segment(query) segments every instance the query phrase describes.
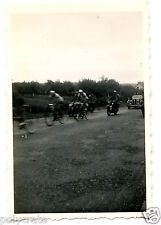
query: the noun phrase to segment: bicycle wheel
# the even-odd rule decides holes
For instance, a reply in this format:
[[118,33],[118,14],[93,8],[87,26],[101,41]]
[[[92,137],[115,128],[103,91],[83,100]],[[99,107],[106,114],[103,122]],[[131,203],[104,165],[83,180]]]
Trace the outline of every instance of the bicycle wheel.
[[53,114],[53,112],[49,112],[44,115],[45,123],[47,126],[52,126],[54,121]]
[[87,115],[87,111],[85,110],[84,112],[83,110],[82,119],[84,119],[88,120]]
[[59,121],[60,124],[64,124],[65,117],[65,113],[63,112],[59,112],[56,117],[56,121]]

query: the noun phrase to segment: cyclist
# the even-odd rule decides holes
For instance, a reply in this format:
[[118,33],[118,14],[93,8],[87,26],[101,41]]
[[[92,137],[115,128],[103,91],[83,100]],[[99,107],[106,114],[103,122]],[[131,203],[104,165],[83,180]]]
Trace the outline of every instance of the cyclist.
[[59,118],[57,117],[62,118],[63,116],[64,105],[64,101],[63,97],[62,97],[57,93],[53,90],[50,90],[50,97],[53,99],[54,103],[53,101],[54,105],[53,103],[54,107],[54,120],[56,120]]
[[108,101],[113,102],[114,102],[115,106],[115,107],[119,107],[119,104],[120,96],[115,89],[110,96],[109,95]]
[[80,89],[78,92],[77,96],[77,100],[80,102],[87,104],[88,100],[88,97],[86,93],[84,92],[82,92],[84,91]]

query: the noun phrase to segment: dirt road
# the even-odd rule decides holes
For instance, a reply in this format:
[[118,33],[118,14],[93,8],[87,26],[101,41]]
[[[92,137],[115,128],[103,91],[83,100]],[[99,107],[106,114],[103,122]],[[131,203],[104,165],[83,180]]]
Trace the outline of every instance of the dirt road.
[[43,119],[36,120],[33,125],[35,130],[34,134],[30,135],[28,139],[24,139],[20,138],[20,131],[14,125],[14,167],[15,197],[15,212],[19,213],[34,212],[106,212],[143,211],[145,208],[145,172],[144,139],[144,121],[139,110],[128,110],[125,108],[121,108],[119,114],[120,115],[107,117],[104,109],[89,115],[88,121],[84,120],[77,122],[72,119],[66,119],[64,125],[57,124],[51,127],[46,127]]

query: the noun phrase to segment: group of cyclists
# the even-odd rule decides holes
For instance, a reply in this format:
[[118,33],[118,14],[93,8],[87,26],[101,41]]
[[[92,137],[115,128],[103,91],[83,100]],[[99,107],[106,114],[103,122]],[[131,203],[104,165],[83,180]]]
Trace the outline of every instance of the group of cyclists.
[[[50,107],[51,110],[51,107],[58,116],[59,113],[59,117],[62,117],[64,113],[68,111],[70,115],[77,113],[81,111],[84,113],[88,111],[93,112],[95,108],[96,101],[96,97],[92,93],[88,95],[81,89],[79,89],[73,93],[73,98],[70,104],[67,104],[63,97],[55,91],[54,90],[50,90],[49,95],[51,104],[48,104],[46,111],[47,112]],[[107,98],[107,102],[114,102],[116,107],[120,106],[119,105],[119,101],[120,97],[116,90],[114,90]],[[23,118],[24,111],[23,109],[24,107],[23,100],[21,104],[20,100],[17,105],[19,106],[15,109],[19,108],[18,113],[21,118]],[[19,100],[23,99],[19,96],[18,100],[21,99]],[[57,119],[55,115],[55,120]],[[15,99],[14,97],[14,101],[15,103]],[[19,113],[20,110],[21,113]]]
[[[95,108],[96,98],[92,93],[88,95],[81,89],[80,89],[74,93],[73,96],[72,102],[69,104],[67,104],[63,97],[59,94],[54,91],[55,90],[50,90],[49,96],[51,100],[51,104],[48,104],[46,111],[44,115],[45,118],[49,117],[48,111],[49,113],[49,110],[52,115],[53,119],[51,120],[56,121],[56,120],[63,124],[62,119],[65,113],[77,120],[85,118],[86,120],[87,118],[87,113],[88,111],[93,112]],[[27,124],[24,115],[25,110],[24,107],[27,108],[27,105],[22,104],[25,103],[22,101],[21,105],[18,101],[19,104],[18,111],[20,119],[18,119],[19,123],[19,128],[22,129],[27,130]],[[111,95],[107,97],[107,102],[114,102],[114,107],[119,107],[119,100],[120,96],[115,89]],[[46,119],[45,120],[47,125],[49,124]],[[21,113],[19,113],[20,110]],[[22,98],[17,98],[20,99]]]
[[[87,95],[83,90],[80,89],[74,93],[73,100],[68,106],[68,114],[69,116],[73,116],[76,119],[78,119],[78,117],[85,118],[87,119],[86,115],[87,113],[87,111],[93,112],[95,108],[96,97],[92,94]],[[53,90],[50,90],[50,94],[49,96],[53,99],[54,111],[54,117],[53,115],[54,120],[58,120],[57,119],[62,117],[65,110],[64,105],[65,105],[63,97],[61,96]],[[118,109],[115,111],[118,111],[119,105],[120,96],[115,89],[108,97],[107,100],[109,106],[112,102],[114,110],[115,109]]]
[[[82,110],[82,114],[83,116],[83,111],[87,111],[89,106],[92,104],[94,105],[96,100],[96,97],[92,94],[88,95],[82,90],[80,89],[74,93],[73,100],[69,105],[69,113],[71,116],[72,112],[76,114],[79,110],[81,112]],[[49,95],[53,100],[54,109],[55,113],[59,113],[59,117],[60,115],[61,117],[64,110],[64,100],[62,96],[61,96],[53,90],[50,90],[50,95]]]
[[[80,89],[81,90],[79,90],[74,93],[73,102],[82,102],[80,103],[88,104],[89,101],[95,101],[96,99],[94,95],[92,94],[91,94],[87,96],[87,95],[84,91]],[[53,90],[50,90],[50,97],[54,99],[54,103],[56,100],[56,104],[60,104],[61,102],[61,105],[64,101],[63,97],[61,96]]]
[[[87,120],[87,113],[88,111],[93,112],[95,108],[96,101],[96,97],[92,93],[88,95],[81,89],[80,89],[74,93],[73,96],[71,103],[66,103],[66,102],[62,96],[54,91],[55,90],[50,90],[49,94],[50,100],[51,100],[46,109],[47,115],[46,113],[46,118],[48,117],[49,119],[49,114],[48,112],[52,113],[52,121],[58,121],[63,124],[62,119],[66,113],[67,114],[71,117],[73,117],[78,120],[80,117],[81,119],[86,118]],[[108,95],[106,100],[107,102],[107,115],[111,115],[111,113],[116,114],[118,113],[120,102],[120,96],[116,90],[115,90],[109,94]],[[25,106],[23,101],[19,101],[21,100],[21,98],[17,98],[18,109],[17,108],[16,114],[19,115],[19,128],[26,129],[27,131],[27,125],[25,121],[24,115],[23,106]],[[142,104],[142,108],[141,108],[143,116],[144,118],[144,104]],[[44,113],[44,117],[45,119],[45,115]],[[50,113],[50,117],[51,119],[51,115]]]
[[[80,89],[81,90],[79,90],[74,93],[73,102],[73,103],[78,102],[80,102],[87,105],[87,107],[89,102],[94,102],[96,101],[96,97],[92,94],[87,95],[84,91]],[[50,90],[50,94],[49,96],[54,99],[54,102],[55,106],[57,105],[61,105],[64,101],[63,97],[61,96],[53,90]],[[108,97],[108,101],[114,101],[117,105],[119,102],[120,96],[115,89],[112,94],[109,96]]]

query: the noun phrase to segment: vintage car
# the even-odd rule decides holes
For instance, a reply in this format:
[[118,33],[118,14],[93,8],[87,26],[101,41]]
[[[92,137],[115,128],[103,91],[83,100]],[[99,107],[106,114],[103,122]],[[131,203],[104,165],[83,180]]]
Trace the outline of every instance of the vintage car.
[[133,108],[141,109],[142,105],[143,97],[142,95],[134,95],[133,95],[131,100],[130,98],[127,102],[127,105],[128,109]]

